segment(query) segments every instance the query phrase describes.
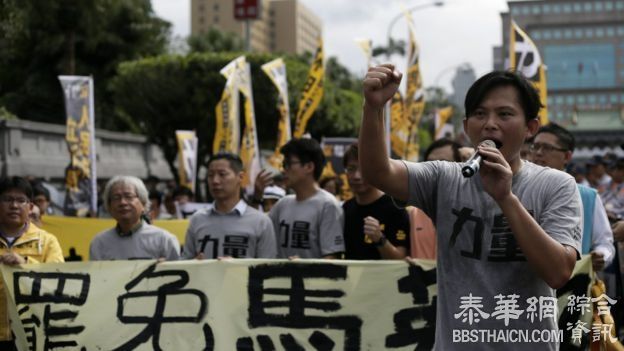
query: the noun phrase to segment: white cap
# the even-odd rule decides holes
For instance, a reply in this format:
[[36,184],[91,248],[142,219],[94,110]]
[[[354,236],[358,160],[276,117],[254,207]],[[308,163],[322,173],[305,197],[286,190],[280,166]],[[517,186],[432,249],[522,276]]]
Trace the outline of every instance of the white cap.
[[284,189],[278,186],[272,185],[274,186],[269,186],[265,188],[263,196],[263,199],[280,199],[286,195],[286,193]]

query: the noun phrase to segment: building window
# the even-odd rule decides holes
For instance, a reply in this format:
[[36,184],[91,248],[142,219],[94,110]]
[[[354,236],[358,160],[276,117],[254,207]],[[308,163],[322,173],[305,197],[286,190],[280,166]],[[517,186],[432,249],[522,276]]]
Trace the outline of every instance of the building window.
[[597,28],[596,31],[596,37],[600,38],[604,37],[604,29],[602,28]]
[[607,27],[606,29],[606,33],[607,37],[610,37],[611,38],[615,36],[615,29],[612,27]]
[[543,11],[545,14],[549,14],[551,12],[551,8],[550,4],[543,4]]
[[203,4],[199,4],[198,8],[200,12],[203,12],[204,10],[204,6]]
[[618,100],[618,98],[617,94],[610,94],[610,103],[615,104],[617,104]]
[[623,10],[624,8],[624,1],[620,1],[622,0],[618,1],[617,1],[615,5],[616,10]]
[[200,25],[203,25],[204,23],[204,17],[199,17],[199,20],[198,21]]
[[219,4],[217,3],[216,2],[213,6],[214,11],[218,11],[219,9]]
[[592,10],[592,4],[591,2],[588,2],[584,3],[584,8],[585,12],[591,12]]
[[585,37],[588,38],[593,38],[594,36],[593,28],[585,28]]
[[554,39],[561,39],[562,35],[562,31],[559,29],[555,29],[553,35]]
[[573,106],[574,104],[574,96],[572,95],[566,95],[566,104],[570,106]]
[[532,14],[540,14],[540,10],[541,10],[539,5],[533,5],[532,8]]
[[572,29],[565,29],[564,32],[564,38],[568,39],[572,39],[573,33]]
[[531,38],[536,40],[540,40],[541,38],[541,31],[539,30],[533,30],[531,33]]
[[553,13],[557,14],[561,13],[561,6],[558,4],[554,4],[553,7]]
[[599,95],[599,96],[598,100],[600,104],[606,104],[607,102],[607,96],[603,94]]
[[218,16],[214,16],[213,18],[213,22],[216,24],[217,23],[219,23],[219,18]]
[[589,94],[588,97],[588,103],[594,105],[592,104],[596,104],[597,98],[595,94]]
[[606,1],[605,4],[605,11],[609,11],[613,10],[613,3],[610,1]]
[[583,34],[583,33],[582,29],[578,29],[578,28],[574,30],[574,38],[578,39],[582,38]]
[[596,3],[595,1],[594,7],[595,5],[595,9],[598,13],[599,12],[603,11],[603,2],[601,1],[597,1]]
[[528,5],[527,6],[523,6],[521,7],[522,11],[522,14],[525,15],[529,15],[530,13],[530,9]]
[[573,8],[575,13],[579,13],[582,12],[582,7],[580,3],[575,3],[573,6]]
[[578,104],[585,104],[586,102],[585,95],[584,95],[580,94],[582,95],[577,95],[577,100]]
[[552,34],[551,30],[547,29],[546,28],[543,32],[543,38],[546,40],[550,40],[552,38]]
[[572,6],[569,4],[563,4],[563,13],[571,13],[572,11]]
[[559,95],[555,97],[555,105],[563,105],[564,101],[564,97],[560,95]]
[[617,32],[618,36],[624,36],[624,26],[620,26],[617,28]]

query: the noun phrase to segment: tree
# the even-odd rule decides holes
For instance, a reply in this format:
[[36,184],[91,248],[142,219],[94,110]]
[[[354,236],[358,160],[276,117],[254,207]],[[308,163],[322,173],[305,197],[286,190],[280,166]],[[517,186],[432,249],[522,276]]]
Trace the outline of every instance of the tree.
[[232,32],[224,33],[211,27],[207,32],[190,36],[186,39],[191,53],[210,52],[239,52],[244,50],[244,42],[239,36]]
[[163,53],[166,47],[170,24],[156,17],[148,0],[93,0],[89,1],[73,0],[42,1],[32,0],[0,0],[0,105],[4,105],[9,111],[24,119],[55,123],[65,123],[64,101],[57,75],[93,75],[95,83],[96,126],[112,129],[120,129],[126,127],[117,120],[113,114],[112,95],[107,83],[116,73],[116,67],[120,62]]
[[[225,86],[225,78],[219,74],[220,69],[242,53],[197,53],[186,56],[175,56],[167,55],[123,63],[119,68],[119,74],[112,82],[117,113],[136,132],[145,134],[149,141],[160,146],[173,174],[177,176],[175,130],[182,129],[196,130],[199,139],[198,158],[200,165],[211,153],[215,127],[215,107]],[[314,137],[329,136],[355,136],[359,125],[362,101],[359,92],[339,88],[330,80],[326,80],[323,101],[307,126]],[[261,65],[272,60],[276,57],[265,54],[251,54],[246,56],[251,66],[254,102],[259,143],[261,147],[271,149],[275,147],[279,112],[277,108],[277,92],[270,80],[260,69]],[[298,58],[285,56],[287,70],[291,119],[293,126],[302,90],[306,80],[309,66]]]

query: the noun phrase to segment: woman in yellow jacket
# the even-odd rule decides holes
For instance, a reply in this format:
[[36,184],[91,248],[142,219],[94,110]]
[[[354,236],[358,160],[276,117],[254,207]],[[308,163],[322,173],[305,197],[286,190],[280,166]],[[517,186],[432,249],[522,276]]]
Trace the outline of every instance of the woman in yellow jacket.
[[[0,264],[15,265],[31,263],[64,262],[62,251],[58,241],[55,236],[39,228],[29,221],[29,215],[33,205],[31,201],[32,197],[32,188],[28,181],[20,177],[0,178]],[[7,299],[4,285],[0,279],[0,350],[16,350],[9,325],[9,318],[7,308]]]

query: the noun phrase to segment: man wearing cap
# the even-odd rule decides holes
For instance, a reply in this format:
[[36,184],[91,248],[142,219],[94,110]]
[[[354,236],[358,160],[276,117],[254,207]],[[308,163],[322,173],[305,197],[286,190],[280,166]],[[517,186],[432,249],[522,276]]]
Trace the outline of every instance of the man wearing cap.
[[262,208],[265,213],[269,212],[275,203],[286,195],[286,191],[282,188],[276,185],[272,185],[265,188],[264,193],[262,199]]
[[597,155],[588,161],[587,166],[587,179],[591,187],[596,189],[600,189],[608,185],[612,178],[607,174],[606,170],[606,166],[604,161],[602,157]]

